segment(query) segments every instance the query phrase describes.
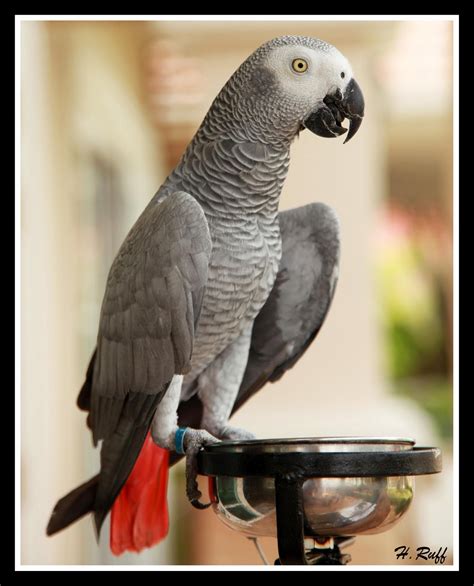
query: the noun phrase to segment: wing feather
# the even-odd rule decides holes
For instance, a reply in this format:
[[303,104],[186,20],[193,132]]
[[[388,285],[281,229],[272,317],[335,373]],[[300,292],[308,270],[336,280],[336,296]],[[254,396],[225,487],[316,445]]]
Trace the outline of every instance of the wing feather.
[[178,192],[157,204],[152,202],[137,221],[125,240],[110,270],[101,311],[97,347],[88,370],[88,396],[82,390],[80,405],[90,409],[89,422],[95,443],[102,439],[101,456],[101,468],[94,507],[96,527],[99,531],[106,515],[131,471],[144,441],[154,413],[173,376],[187,370],[192,356],[194,333],[207,280],[208,266],[212,245],[206,218],[198,202],[185,192]]

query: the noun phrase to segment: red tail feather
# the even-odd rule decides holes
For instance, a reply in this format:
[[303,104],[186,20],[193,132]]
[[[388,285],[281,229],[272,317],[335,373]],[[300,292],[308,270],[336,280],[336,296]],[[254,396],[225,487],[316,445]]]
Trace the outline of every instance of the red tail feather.
[[132,471],[126,482],[114,503],[111,513],[110,547],[113,554],[118,555],[127,550],[138,552],[157,543],[167,535],[168,525],[167,490],[169,451],[158,447],[152,440],[149,432]]

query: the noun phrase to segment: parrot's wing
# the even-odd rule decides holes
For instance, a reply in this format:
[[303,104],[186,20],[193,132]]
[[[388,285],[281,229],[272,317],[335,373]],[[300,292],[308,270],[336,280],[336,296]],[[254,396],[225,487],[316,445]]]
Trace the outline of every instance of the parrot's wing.
[[[301,207],[281,212],[279,216],[282,241],[282,255],[278,274],[273,288],[267,300],[255,320],[248,363],[233,410],[233,413],[269,381],[276,381],[297,362],[317,335],[329,310],[336,286],[339,257],[339,230],[337,218],[329,207],[320,203],[313,203]],[[198,396],[194,395],[189,401],[181,403],[178,412],[180,426],[199,426],[202,410]],[[178,458],[172,453],[171,462]]]
[[101,311],[98,339],[94,362],[89,402],[90,409],[89,422],[95,442],[103,438],[101,453],[101,469],[95,504],[95,519],[98,530],[136,461],[157,406],[164,394],[174,374],[184,373],[189,369],[195,329],[207,280],[208,266],[212,245],[207,222],[202,209],[195,199],[183,192],[177,192],[158,204],[151,203],[132,228],[111,267]]
[[337,282],[340,245],[338,220],[331,208],[322,203],[313,203],[302,207],[282,212],[279,217],[282,236],[282,258],[275,284],[267,301],[255,320],[248,363],[234,408],[238,408],[268,381],[273,382],[277,380],[299,360],[319,332],[329,311]]

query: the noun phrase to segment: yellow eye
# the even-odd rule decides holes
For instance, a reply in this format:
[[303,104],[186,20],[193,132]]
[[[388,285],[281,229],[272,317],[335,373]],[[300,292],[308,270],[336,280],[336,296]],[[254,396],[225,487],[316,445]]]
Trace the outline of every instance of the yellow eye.
[[293,59],[292,66],[293,70],[298,73],[305,73],[308,68],[308,63],[303,59],[299,58],[294,60]]

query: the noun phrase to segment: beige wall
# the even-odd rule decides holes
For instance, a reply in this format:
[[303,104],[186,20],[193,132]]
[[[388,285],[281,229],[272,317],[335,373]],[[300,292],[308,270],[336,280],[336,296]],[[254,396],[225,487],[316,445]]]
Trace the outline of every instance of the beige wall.
[[25,22],[22,26],[22,139],[23,143],[22,160],[22,368],[21,418],[22,428],[22,563],[55,563],[60,560],[68,563],[77,558],[75,553],[80,547],[80,535],[77,529],[61,536],[45,546],[45,527],[53,496],[64,491],[81,474],[80,435],[81,417],[71,406],[71,398],[65,390],[75,388],[78,382],[74,357],[77,352],[77,344],[69,308],[75,307],[74,259],[69,263],[64,254],[68,251],[67,240],[73,226],[68,207],[68,178],[57,170],[63,168],[63,152],[57,139],[57,132],[60,126],[57,96],[52,85],[46,82],[52,70],[45,28]]
[[[93,451],[84,416],[74,405],[94,342],[104,283],[87,273],[87,236],[81,228],[78,213],[85,188],[81,183],[83,154],[93,151],[101,153],[122,169],[123,188],[126,195],[125,225],[121,228],[123,237],[163,177],[158,150],[158,140],[145,116],[139,75],[140,51],[136,25],[37,23],[23,22],[22,30],[22,237],[22,562],[28,564],[79,564],[100,561],[90,520],[86,519],[53,538],[46,538],[45,529],[54,501],[97,471],[97,453]],[[84,301],[80,296],[85,278],[93,288],[89,324],[80,323]]]

